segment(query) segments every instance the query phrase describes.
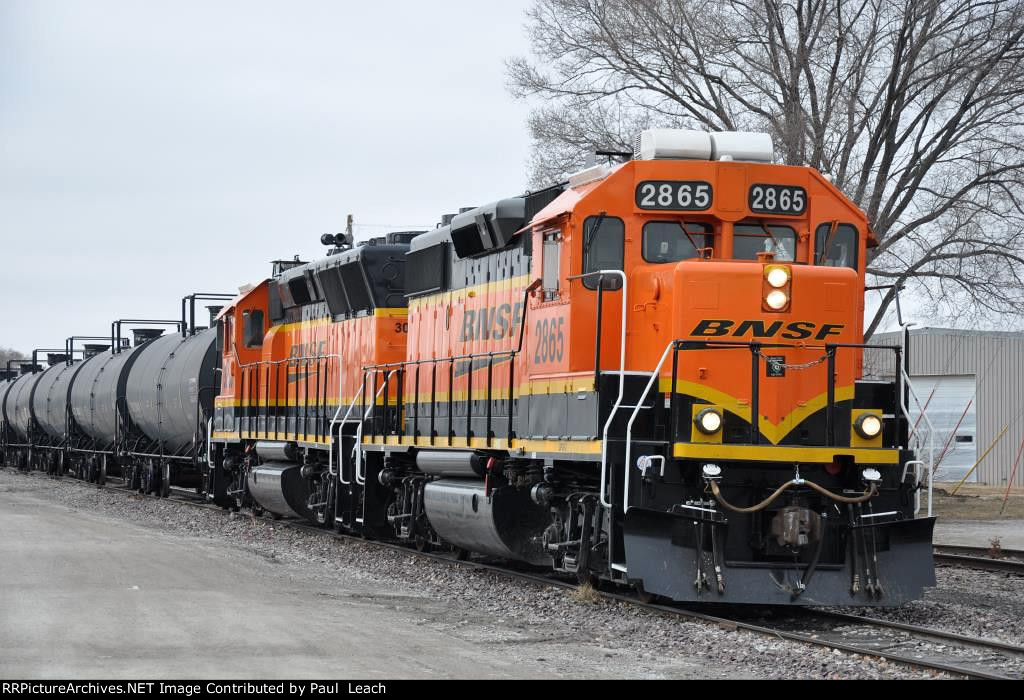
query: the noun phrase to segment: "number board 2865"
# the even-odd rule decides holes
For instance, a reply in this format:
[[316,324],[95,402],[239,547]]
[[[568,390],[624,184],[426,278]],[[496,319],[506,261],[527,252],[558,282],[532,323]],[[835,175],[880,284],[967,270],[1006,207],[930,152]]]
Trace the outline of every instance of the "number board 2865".
[[757,213],[777,214],[793,216],[800,216],[806,211],[807,203],[807,193],[802,187],[777,185],[755,184],[750,188],[748,204],[751,211]]
[[713,189],[710,183],[698,181],[645,181],[637,184],[636,195],[636,204],[640,209],[655,210],[702,211],[710,209],[713,201]]

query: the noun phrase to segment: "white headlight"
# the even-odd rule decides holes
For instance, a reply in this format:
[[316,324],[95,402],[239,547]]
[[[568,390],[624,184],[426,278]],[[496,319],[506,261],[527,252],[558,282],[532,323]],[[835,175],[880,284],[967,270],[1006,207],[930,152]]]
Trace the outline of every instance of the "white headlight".
[[785,268],[778,267],[776,268],[770,269],[767,275],[767,280],[770,286],[776,289],[781,289],[789,283],[790,279],[790,272]]
[[855,422],[855,429],[862,438],[869,440],[876,438],[881,434],[883,426],[882,418],[874,414],[863,414]]
[[789,303],[789,298],[786,293],[780,290],[776,290],[769,293],[766,299],[767,306],[775,311],[779,311],[785,308]]
[[695,424],[701,432],[707,435],[712,435],[721,430],[723,421],[722,416],[719,412],[713,409],[705,409],[698,414],[695,420]]

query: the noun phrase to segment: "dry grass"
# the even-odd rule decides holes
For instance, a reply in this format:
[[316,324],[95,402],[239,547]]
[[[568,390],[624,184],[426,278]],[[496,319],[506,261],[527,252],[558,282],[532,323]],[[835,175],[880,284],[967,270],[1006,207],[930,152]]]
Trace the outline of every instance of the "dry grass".
[[1024,490],[1018,489],[1011,490],[1004,509],[1005,487],[997,487],[974,485],[964,485],[955,497],[950,493],[955,485],[945,484],[936,484],[934,491],[934,506],[936,514],[946,520],[999,520],[1024,519]]
[[1001,540],[998,536],[990,540],[990,546],[988,552],[988,556],[994,559],[1002,559],[1005,555],[1002,548]]
[[584,583],[569,592],[569,598],[576,603],[584,605],[593,605],[600,604],[603,600],[602,596],[593,586],[588,583]]

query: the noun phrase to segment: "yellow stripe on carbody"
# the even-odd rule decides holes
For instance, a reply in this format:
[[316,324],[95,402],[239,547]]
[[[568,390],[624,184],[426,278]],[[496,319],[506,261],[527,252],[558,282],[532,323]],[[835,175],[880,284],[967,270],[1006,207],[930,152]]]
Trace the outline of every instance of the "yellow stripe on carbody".
[[[508,439],[495,438],[489,442],[484,438],[474,438],[469,440],[457,437],[452,439],[437,437],[432,442],[430,438],[422,437],[418,438],[390,436],[384,437],[364,437],[362,445],[427,448],[434,449],[482,449],[518,451],[526,453],[559,453],[569,455],[600,455],[602,442],[593,440],[573,441],[513,439],[510,446]],[[213,439],[221,441],[271,441],[329,445],[328,437],[300,435],[288,433],[236,431],[218,431],[213,433]]]
[[491,294],[524,289],[530,283],[530,275],[521,275],[516,277],[479,284],[463,288],[431,294],[409,300],[409,311],[430,306],[436,303],[449,301],[456,302],[482,294]]
[[297,330],[310,329],[330,325],[362,320],[370,318],[394,318],[398,317],[403,318],[408,315],[408,309],[404,308],[379,308],[373,310],[373,315],[343,319],[336,322],[332,317],[327,316],[319,318],[294,322],[274,326],[269,330],[280,332],[291,332]]
[[[532,395],[536,396],[586,393],[594,391],[594,381],[591,373],[587,378],[564,378],[541,380],[521,384],[512,398]],[[250,402],[218,397],[215,401],[216,407],[261,407],[268,404],[261,400]],[[491,400],[507,400],[508,392],[504,389],[491,389]],[[486,388],[472,391],[474,400],[484,400],[488,398]],[[438,403],[446,403],[448,399],[448,392],[435,392],[434,397]],[[455,391],[452,400],[466,401],[466,391]],[[419,403],[430,403],[431,393],[420,392]],[[298,403],[293,399],[289,399],[287,407],[305,407],[306,403]],[[272,407],[283,406],[284,402],[278,403],[273,398],[268,405]],[[341,401],[346,406],[353,401],[353,397],[346,397]],[[389,401],[393,406],[397,400],[397,396],[391,396]],[[377,399],[377,405],[383,405],[383,397]],[[307,404],[312,407],[320,404]],[[333,401],[335,397],[328,397]]]
[[687,459],[734,461],[764,461],[804,464],[831,464],[837,456],[852,456],[858,464],[900,464],[899,450],[889,449],[872,449],[841,447],[767,446],[747,445],[719,445],[684,443],[675,443],[673,450],[673,457]]

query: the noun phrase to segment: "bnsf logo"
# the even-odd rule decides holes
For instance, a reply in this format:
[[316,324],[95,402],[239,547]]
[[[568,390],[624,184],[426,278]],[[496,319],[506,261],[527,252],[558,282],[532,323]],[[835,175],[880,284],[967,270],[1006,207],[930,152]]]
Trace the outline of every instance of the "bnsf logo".
[[523,304],[521,302],[514,304],[504,304],[494,307],[466,311],[462,323],[460,338],[462,342],[491,339],[498,340],[516,335],[522,320]]
[[742,338],[747,336],[758,339],[769,339],[777,337],[790,340],[805,340],[813,338],[822,342],[832,336],[838,336],[847,327],[843,325],[819,324],[808,322],[796,322],[786,323],[782,321],[769,322],[752,320],[741,321],[723,320],[702,320],[691,333],[691,337],[727,337]]

